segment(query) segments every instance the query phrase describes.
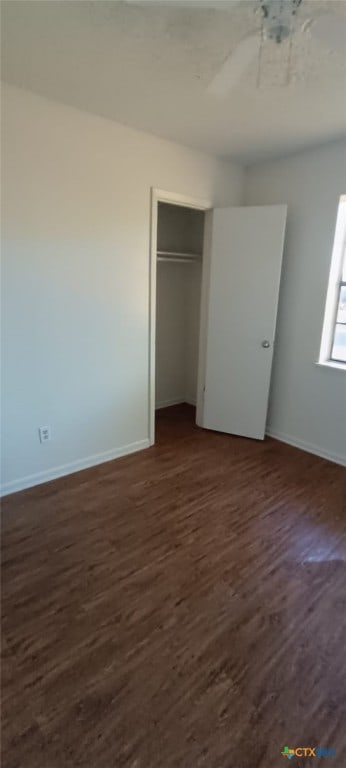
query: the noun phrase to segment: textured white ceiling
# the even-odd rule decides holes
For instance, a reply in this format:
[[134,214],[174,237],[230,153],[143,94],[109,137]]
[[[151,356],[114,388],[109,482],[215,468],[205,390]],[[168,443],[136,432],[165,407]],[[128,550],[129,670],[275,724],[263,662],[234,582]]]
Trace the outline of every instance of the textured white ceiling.
[[62,102],[161,136],[220,155],[231,155],[247,163],[346,135],[346,59],[341,53],[330,52],[313,39],[309,30],[301,32],[302,22],[328,10],[346,19],[346,0],[303,0],[291,51],[290,79],[287,84],[288,44],[267,43],[262,52],[260,88],[256,86],[258,71],[258,61],[251,65],[238,84],[226,98],[220,99],[208,93],[207,88],[226,57],[239,41],[259,28],[261,18],[256,0],[242,0],[237,4],[216,2],[215,8],[167,3],[157,4],[72,0],[5,0],[2,5],[2,76],[5,81]]

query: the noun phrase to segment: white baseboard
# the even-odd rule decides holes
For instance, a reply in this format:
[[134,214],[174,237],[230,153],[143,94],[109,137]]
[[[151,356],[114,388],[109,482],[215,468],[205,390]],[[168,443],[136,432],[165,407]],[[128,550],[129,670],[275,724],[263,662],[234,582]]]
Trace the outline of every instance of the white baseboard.
[[155,406],[155,410],[160,410],[160,409],[180,404],[186,403],[193,406],[196,406],[196,401],[185,397],[181,397],[183,398],[176,399],[172,399],[163,401],[159,401]]
[[341,465],[346,467],[346,457],[340,454],[336,454],[325,450],[319,446],[310,443],[287,434],[268,427],[266,431],[267,435],[276,439],[305,451],[316,455],[320,457]]
[[175,405],[181,404],[187,401],[184,399],[186,398],[182,397],[180,398],[175,398],[157,402],[155,406],[155,410],[157,410]]
[[[47,470],[24,477],[4,484],[0,490],[0,496],[4,496],[80,471],[147,448],[151,445],[148,439],[144,439],[121,447],[117,449],[114,449]],[[267,435],[288,444],[346,467],[346,456],[329,452],[315,445],[268,427],[266,431]],[[185,402],[187,400],[176,400],[172,401],[167,401],[162,404],[157,404],[156,408],[158,409]],[[188,401],[192,405],[196,404]]]
[[13,493],[77,472],[81,471],[132,453],[148,448],[151,444],[147,438],[121,447],[117,449],[112,449],[108,451],[90,456],[82,459],[21,478],[4,484],[0,490],[0,496],[4,496]]

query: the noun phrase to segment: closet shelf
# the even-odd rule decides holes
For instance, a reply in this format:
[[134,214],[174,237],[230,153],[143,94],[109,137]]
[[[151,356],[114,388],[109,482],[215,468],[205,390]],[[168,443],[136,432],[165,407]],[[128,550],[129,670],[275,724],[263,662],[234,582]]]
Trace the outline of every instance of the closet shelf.
[[157,260],[160,261],[189,263],[194,262],[199,262],[202,258],[201,254],[188,253],[184,253],[171,251],[161,251],[157,250]]

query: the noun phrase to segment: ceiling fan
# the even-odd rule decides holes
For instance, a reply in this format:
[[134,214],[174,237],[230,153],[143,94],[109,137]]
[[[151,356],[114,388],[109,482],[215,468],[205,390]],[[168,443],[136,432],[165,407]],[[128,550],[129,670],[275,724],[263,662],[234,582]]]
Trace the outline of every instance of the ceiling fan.
[[[269,40],[278,46],[287,40],[289,44],[289,59],[300,7],[305,0],[255,0],[254,7],[260,20],[256,30],[239,42],[226,58],[221,67],[208,86],[207,91],[214,96],[226,96],[238,82],[253,61],[258,60],[258,83],[259,85],[261,54],[263,47]],[[327,12],[305,20],[300,28],[302,32],[309,31],[314,38],[331,51],[342,53],[346,56],[346,17],[335,13]],[[186,8],[231,9],[249,0],[126,0],[137,5],[161,5]]]

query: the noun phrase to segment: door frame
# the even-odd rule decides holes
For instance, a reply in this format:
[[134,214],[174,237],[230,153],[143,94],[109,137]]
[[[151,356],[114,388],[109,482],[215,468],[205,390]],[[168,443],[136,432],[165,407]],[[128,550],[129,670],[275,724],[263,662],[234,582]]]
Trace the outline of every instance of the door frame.
[[[157,235],[158,203],[163,202],[184,207],[191,208],[205,212],[212,208],[212,203],[208,200],[178,193],[171,192],[157,188],[151,187],[150,239],[149,276],[149,382],[148,391],[149,395],[148,408],[148,432],[150,445],[154,445],[155,441],[155,384],[156,362],[156,293],[157,271]],[[203,252],[202,275],[202,284],[203,286],[204,268],[204,254]]]

